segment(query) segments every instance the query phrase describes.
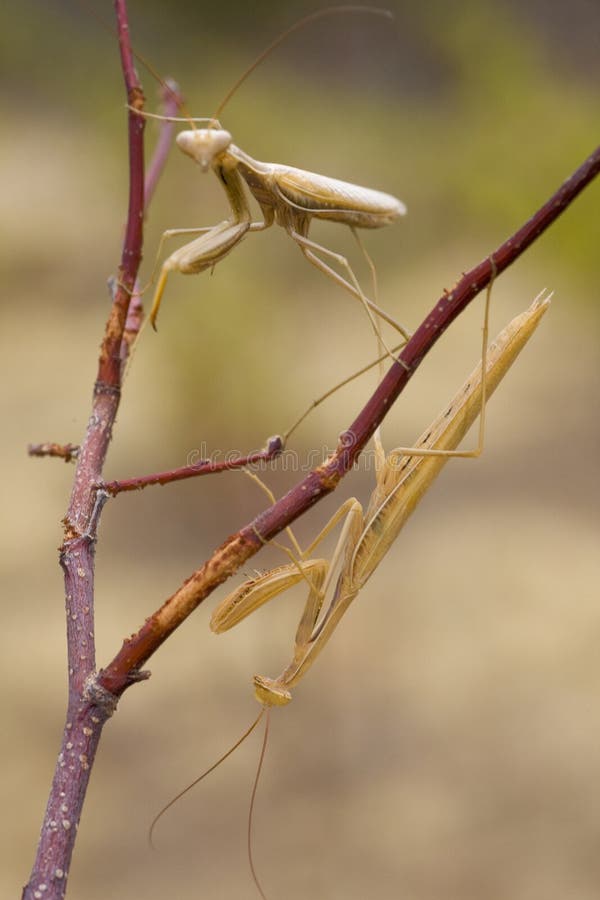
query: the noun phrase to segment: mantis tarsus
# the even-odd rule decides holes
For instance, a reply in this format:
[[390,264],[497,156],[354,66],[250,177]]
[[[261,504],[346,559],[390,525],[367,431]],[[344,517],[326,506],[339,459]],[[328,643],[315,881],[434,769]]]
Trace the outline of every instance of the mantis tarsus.
[[[368,7],[334,7],[305,18],[275,40],[238,81],[212,118],[181,118],[168,120],[188,123],[192,129],[180,132],[176,140],[178,147],[198,164],[203,172],[212,171],[223,186],[230,208],[230,217],[215,226],[173,229],[164,231],[156,257],[160,258],[164,241],[172,236],[201,235],[173,252],[161,265],[150,314],[150,321],[154,327],[169,274],[175,270],[183,274],[195,274],[212,268],[234,249],[248,233],[266,230],[274,223],[280,225],[295,242],[307,260],[362,303],[374,331],[389,355],[393,355],[383,340],[376,316],[396,327],[406,342],[410,334],[374,302],[366,297],[346,257],[312,241],[308,236],[312,218],[327,220],[349,226],[362,249],[356,228],[377,228],[393,223],[407,211],[405,205],[392,195],[286,165],[257,161],[232,142],[232,135],[222,127],[217,117],[238,86],[255,66],[293,30],[332,12],[366,12],[390,16],[390,12]],[[244,184],[258,203],[263,219],[255,222],[247,199]],[[338,273],[330,263],[338,265],[346,275]],[[208,127],[196,128],[196,122],[203,122]],[[139,112],[151,118],[164,118]]]

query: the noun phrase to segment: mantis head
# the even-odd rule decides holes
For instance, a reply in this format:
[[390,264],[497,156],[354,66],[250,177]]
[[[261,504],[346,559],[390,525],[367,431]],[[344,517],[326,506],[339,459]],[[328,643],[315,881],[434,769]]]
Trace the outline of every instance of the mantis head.
[[258,701],[263,707],[280,706],[285,705],[291,701],[292,697],[290,692],[277,680],[258,675],[253,678],[255,692],[255,696]]
[[207,172],[217,157],[227,150],[231,143],[232,137],[230,133],[222,129],[211,128],[213,129],[197,129],[183,131],[177,135],[176,142],[180,149],[195,160],[200,166],[203,172]]

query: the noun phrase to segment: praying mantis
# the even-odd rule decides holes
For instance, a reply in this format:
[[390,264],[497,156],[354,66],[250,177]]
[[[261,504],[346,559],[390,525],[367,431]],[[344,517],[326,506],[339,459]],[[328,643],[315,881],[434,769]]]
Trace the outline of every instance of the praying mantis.
[[[299,683],[325,647],[348,609],[391,548],[409,517],[450,458],[478,456],[482,453],[486,403],[537,328],[549,305],[550,297],[538,296],[528,310],[515,318],[502,330],[492,345],[487,348],[490,290],[488,286],[484,323],[482,359],[459,391],[412,448],[397,447],[386,456],[379,435],[375,434],[376,482],[365,512],[358,499],[352,498],[343,503],[308,548],[302,551],[290,530],[293,549],[282,547],[292,561],[248,580],[225,598],[214,611],[209,625],[216,634],[227,631],[270,600],[305,580],[308,586],[308,595],[295,635],[292,659],[276,679],[256,674],[253,679],[255,696],[262,708],[260,714],[241,738],[209,769],[171,800],[154,819],[150,834],[165,811],[230,755],[254,729],[264,714],[274,707],[287,705],[292,699],[291,691]],[[254,865],[251,836],[254,803],[268,736],[268,719],[251,799],[248,822],[248,857],[253,880],[261,898],[266,898]],[[343,525],[331,560],[311,558],[313,551],[341,520]],[[474,451],[461,451],[456,449],[479,414],[480,418],[479,444]],[[328,606],[326,601],[337,573],[337,579]]]
[[[213,226],[169,229],[163,233],[157,254],[156,272],[165,241],[175,236],[201,235],[169,255],[161,265],[149,318],[154,328],[168,278],[171,273],[194,274],[213,269],[250,233],[266,230],[275,223],[283,228],[309,262],[360,302],[365,310],[377,339],[391,357],[396,358],[383,339],[376,317],[386,321],[398,331],[406,342],[411,335],[373,300],[366,297],[346,257],[311,240],[308,235],[312,219],[328,220],[349,227],[363,252],[372,271],[375,285],[374,268],[358,237],[357,228],[378,228],[394,223],[407,212],[404,203],[390,194],[290,166],[256,160],[233,143],[232,134],[221,126],[218,116],[235,91],[255,67],[292,32],[321,17],[340,12],[364,12],[391,17],[389,11],[368,7],[334,7],[317,12],[299,21],[276,39],[238,80],[211,118],[166,118],[170,121],[189,123],[192,129],[182,131],[175,140],[179,149],[197,163],[203,173],[212,171],[224,190],[230,209],[229,218]],[[263,220],[254,220],[246,194],[247,188],[260,207]],[[139,112],[144,117],[162,119],[166,117]],[[339,274],[330,263],[337,264],[346,275]],[[208,127],[196,128],[196,123],[203,123]]]
[[[233,627],[269,600],[303,580],[308,582],[308,597],[296,633],[292,660],[277,678],[254,675],[255,697],[263,707],[281,706],[291,702],[291,688],[296,686],[325,647],[345,613],[394,543],[405,523],[448,460],[456,456],[478,456],[482,449],[483,426],[480,430],[480,444],[475,451],[456,451],[458,446],[480,412],[482,426],[486,400],[492,394],[538,326],[549,305],[549,299],[540,295],[527,311],[511,321],[482,356],[482,360],[450,403],[421,437],[414,448],[395,448],[386,457],[378,435],[375,442],[377,460],[375,485],[366,512],[358,500],[351,498],[342,505],[307,549],[303,553],[294,541],[294,550],[285,549],[293,561],[247,581],[226,597],[215,609],[210,624],[214,632],[221,633]],[[331,560],[309,558],[318,545],[342,519],[344,523]],[[340,569],[331,601],[325,609],[324,603],[339,565]],[[486,303],[486,324],[489,307],[489,291]]]
[[[479,456],[483,448],[484,416],[486,403],[534,333],[549,306],[550,298],[540,294],[526,311],[513,319],[500,333],[493,344],[487,347],[487,330],[491,290],[488,286],[484,323],[482,359],[459,391],[412,448],[397,447],[386,456],[378,434],[375,435],[376,481],[366,511],[357,499],[351,497],[340,507],[306,550],[301,550],[291,530],[287,530],[294,549],[280,545],[292,561],[248,580],[228,595],[214,610],[210,624],[212,631],[219,634],[233,627],[270,600],[303,581],[308,584],[308,595],[295,635],[292,659],[277,678],[255,675],[253,681],[255,696],[263,709],[243,735],[210,767],[169,801],[153,819],[149,832],[150,844],[157,824],[167,810],[232,754],[257,726],[263,715],[275,707],[287,705],[292,699],[291,690],[296,687],[328,643],[345,613],[389,551],[409,517],[450,458]],[[253,880],[261,897],[266,898],[254,866],[251,837],[254,803],[268,735],[268,719],[250,804],[248,823],[248,856]],[[311,558],[313,551],[342,519],[343,525],[331,560]],[[473,452],[456,449],[479,414],[480,418],[479,444]],[[324,606],[337,572],[337,579],[329,605]],[[248,472],[273,499],[271,492],[254,474]]]
[[[286,705],[293,698],[291,693],[326,646],[346,612],[388,552],[411,513],[451,456],[476,456],[481,452],[483,428],[478,449],[470,453],[455,450],[481,410],[482,427],[486,397],[491,395],[537,327],[549,303],[541,299],[502,332],[486,358],[488,297],[482,362],[443,413],[439,416],[414,448],[396,448],[386,456],[378,436],[375,444],[377,460],[376,483],[366,511],[357,499],[346,500],[305,552],[293,540],[293,549],[285,549],[291,561],[243,584],[218,605],[211,620],[211,629],[218,633],[228,630],[271,599],[304,580],[308,586],[308,596],[295,635],[292,659],[278,677],[254,676],[254,694],[263,708]],[[266,230],[274,223],[280,225],[298,246],[307,260],[362,303],[377,337],[389,355],[393,355],[384,342],[375,315],[394,326],[406,341],[410,335],[364,294],[346,258],[310,240],[308,234],[312,219],[330,220],[349,227],[358,241],[357,228],[375,228],[391,224],[407,212],[403,202],[390,195],[284,165],[257,161],[234,144],[231,134],[217,121],[222,105],[211,119],[181,119],[193,127],[177,136],[177,146],[198,164],[203,172],[213,171],[223,186],[230,209],[229,218],[215,226],[169,230],[163,234],[158,254],[160,259],[164,240],[177,235],[200,235],[170,255],[161,265],[150,314],[150,322],[155,326],[170,272],[193,274],[212,269],[252,232]],[[332,559],[315,559],[311,556],[320,543],[341,521],[343,525]],[[261,209],[262,221],[254,221],[245,192],[249,190]],[[344,269],[345,277],[334,270],[320,255]],[[204,122],[209,127],[195,128],[196,122]]]

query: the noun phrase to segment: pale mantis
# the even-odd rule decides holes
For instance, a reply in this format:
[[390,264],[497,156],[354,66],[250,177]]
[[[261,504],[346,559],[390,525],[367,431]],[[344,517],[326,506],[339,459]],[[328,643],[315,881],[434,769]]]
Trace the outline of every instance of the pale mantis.
[[[163,239],[179,234],[205,232],[203,236],[178,249],[162,264],[149,319],[155,325],[167,278],[171,271],[191,274],[210,269],[219,262],[250,232],[265,230],[276,221],[299,246],[306,259],[363,303],[378,338],[379,330],[373,318],[373,312],[395,327],[407,341],[409,334],[364,294],[346,258],[310,240],[307,236],[312,218],[327,219],[356,228],[377,228],[394,222],[407,211],[404,204],[391,195],[288,166],[256,161],[233,143],[231,133],[214,127],[180,132],[176,140],[178,147],[198,163],[204,173],[211,169],[223,186],[231,209],[230,218],[210,228],[175,229],[164,232]],[[243,187],[244,182],[258,202],[263,216],[263,221],[253,221]],[[326,255],[345,269],[348,277],[344,278],[316,254]]]
[[[376,482],[366,512],[358,500],[351,498],[343,504],[304,553],[290,533],[295,549],[283,548],[293,561],[247,581],[226,597],[216,608],[211,619],[211,629],[219,634],[237,624],[269,600],[302,581],[308,582],[308,597],[296,632],[292,660],[278,677],[253,676],[255,695],[264,710],[290,703],[292,690],[303,677],[329,641],[344,614],[390,549],[408,518],[449,459],[455,456],[478,456],[482,448],[485,404],[536,329],[549,305],[549,298],[538,297],[528,310],[510,322],[487,349],[487,324],[490,296],[487,291],[482,360],[453,399],[421,437],[414,448],[396,448],[386,457],[378,436],[375,443],[377,457]],[[168,803],[155,818],[150,829],[150,838],[159,818],[182,796],[232,753],[256,726],[263,712],[243,735],[218,761]],[[344,524],[331,560],[310,558],[317,545],[344,518]],[[266,898],[254,868],[251,843],[251,827],[254,799],[266,744],[266,732],[252,795],[248,825],[248,853],[253,879],[261,897]],[[479,447],[474,451],[456,450],[479,413],[481,418]],[[329,606],[323,606],[339,567],[339,572]]]
[[[475,451],[465,452],[455,450],[485,404],[537,327],[550,302],[539,297],[528,310],[514,319],[499,335],[453,400],[421,437],[413,449],[396,448],[386,458],[378,439],[376,445],[377,456],[376,483],[365,513],[358,500],[351,498],[344,503],[305,552],[287,551],[294,561],[248,581],[223,600],[216,609],[211,620],[211,630],[220,633],[232,627],[269,600],[303,579],[309,583],[309,593],[296,634],[292,661],[276,679],[258,675],[254,677],[255,696],[266,707],[287,704],[291,699],[290,691],[302,678],[329,640],[346,611],[391,547],[408,518],[451,456],[480,455],[482,442]],[[317,545],[344,518],[344,525],[331,561],[309,558]],[[339,563],[341,567],[330,604],[324,609],[324,602]]]
[[[190,124],[192,129],[181,132],[176,139],[177,146],[197,163],[203,172],[212,171],[223,186],[230,208],[229,218],[214,226],[167,230],[162,236],[157,255],[159,260],[164,240],[174,236],[200,234],[196,239],[174,251],[161,265],[150,314],[150,321],[154,327],[169,274],[175,270],[183,274],[195,274],[212,268],[231,252],[247,234],[267,229],[274,223],[280,225],[298,246],[307,260],[362,303],[374,331],[389,355],[394,356],[383,340],[374,316],[378,316],[398,330],[406,342],[410,335],[373,301],[366,297],[346,257],[312,241],[307,235],[313,218],[331,221],[349,226],[362,249],[356,228],[377,228],[391,224],[406,213],[406,206],[392,195],[289,166],[255,160],[232,142],[232,135],[221,127],[217,117],[236,89],[261,60],[291,32],[311,21],[334,12],[356,11],[390,15],[387,11],[368,7],[334,7],[306,17],[277,38],[237,82],[211,118],[195,119],[191,118],[169,119]],[[262,221],[254,221],[247,199],[244,184],[260,206]],[[322,255],[345,271],[345,277],[323,260]],[[196,128],[196,122],[206,123],[208,127]],[[151,118],[163,117],[140,113]]]

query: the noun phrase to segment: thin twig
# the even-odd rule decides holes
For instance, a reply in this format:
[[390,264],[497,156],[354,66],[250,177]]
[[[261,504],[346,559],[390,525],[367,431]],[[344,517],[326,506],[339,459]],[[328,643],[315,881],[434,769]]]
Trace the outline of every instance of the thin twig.
[[141,666],[211,591],[281,531],[338,485],[423,359],[447,327],[489,282],[493,269],[500,275],[560,214],[600,170],[600,147],[529,221],[494,253],[461,279],[453,289],[445,292],[401,353],[401,362],[392,366],[365,407],[342,436],[334,454],[275,503],[221,545],[211,558],[182,585],[124,646],[102,673],[96,678],[93,603],[94,573],[93,552],[98,521],[107,492],[98,489],[120,399],[124,352],[129,354],[133,340],[123,345],[124,330],[141,257],[144,204],[143,119],[133,111],[143,108],[144,98],[133,64],[125,0],[115,0],[121,57],[130,112],[128,121],[129,137],[130,183],[129,207],[123,251],[111,311],[102,344],[89,424],[78,458],[73,489],[65,521],[65,535],[61,556],[66,588],[69,692],[67,719],[34,867],[22,896],[28,900],[42,896],[47,900],[62,900],[81,811],[103,725],[115,709],[118,698],[129,685],[148,676]]
[[[144,188],[144,204],[146,212],[150,204],[160,177],[164,169],[173,141],[174,124],[166,120],[160,122],[159,137],[146,173]],[[121,356],[123,372],[131,352],[132,346],[140,332],[143,320],[143,314],[142,293],[139,286],[139,280],[136,279],[129,307],[121,348]],[[169,117],[173,116],[184,101],[176,82],[169,80],[161,89],[162,115]]]
[[214,462],[209,459],[202,460],[197,463],[171,470],[130,479],[99,483],[98,488],[113,497],[120,493],[139,490],[152,485],[165,485],[169,483],[210,474],[215,474],[244,468],[261,463],[272,461],[281,454],[283,447],[282,439],[277,435],[269,439],[265,448],[245,456],[237,456],[218,462]]
[[71,443],[62,445],[54,442],[46,442],[38,444],[30,444],[27,449],[28,455],[34,457],[54,457],[61,458],[67,463],[76,459],[79,453],[79,446]]
[[[164,169],[168,156],[173,145],[173,137],[175,126],[173,122],[165,120],[160,123],[159,137],[150,163],[147,168],[145,183],[145,205],[147,210],[150,204],[160,177]],[[161,114],[167,118],[173,117],[184,102],[179,86],[175,81],[167,80],[165,85],[161,86],[160,97],[162,105]]]
[[190,575],[177,591],[144,623],[138,632],[124,642],[122,649],[98,676],[98,684],[115,695],[120,695],[131,683],[132,677],[167,638],[213,590],[233,574],[267,542],[273,538],[321,499],[335,489],[344,475],[350,471],[360,453],[426,355],[451,323],[489,282],[493,273],[496,278],[509,266],[548,228],[600,171],[600,146],[592,154],[537,212],[534,216],[492,254],[460,279],[451,291],[445,291],[402,351],[399,362],[393,364],[372,396],[351,425],[341,436],[336,451],[325,463],[314,470],[278,501],[225,541],[202,567]]

